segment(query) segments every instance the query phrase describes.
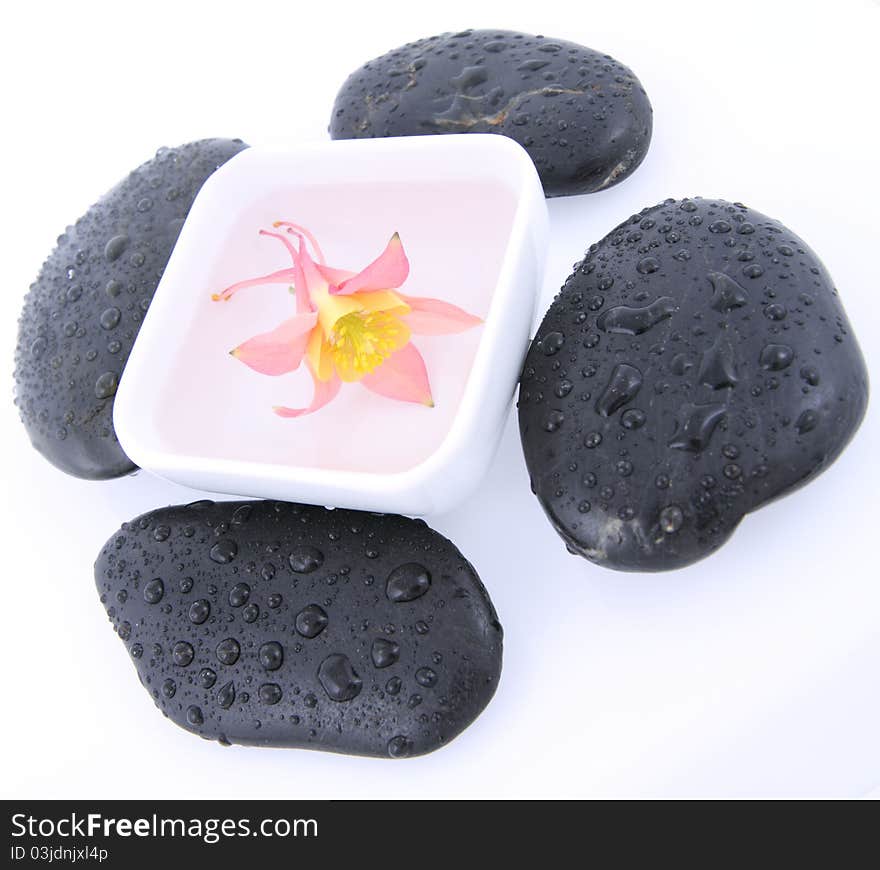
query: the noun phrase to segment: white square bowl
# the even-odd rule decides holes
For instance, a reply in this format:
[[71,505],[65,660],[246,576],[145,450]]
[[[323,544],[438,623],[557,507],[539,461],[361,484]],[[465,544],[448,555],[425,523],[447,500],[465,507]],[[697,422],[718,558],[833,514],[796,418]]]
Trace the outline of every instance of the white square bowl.
[[[248,148],[210,176],[194,202],[132,350],[115,399],[114,424],[122,448],[138,466],[174,482],[209,491],[419,516],[449,510],[481,480],[497,447],[525,353],[545,259],[548,233],[546,204],[536,170],[523,148],[504,136],[469,134],[328,142],[285,151]],[[228,349],[292,316],[292,300],[285,287],[255,287],[241,292],[229,303],[212,303],[211,294],[239,280],[288,266],[283,249],[255,232],[280,218],[306,226],[318,237],[331,265],[358,270],[378,254],[394,231],[399,231],[412,266],[403,293],[442,298],[484,318],[482,326],[461,335],[417,338],[429,372],[436,405],[433,409],[385,399],[346,383],[335,401],[311,416],[285,420],[270,413],[271,404],[308,404],[311,381],[303,369],[277,378],[257,374],[229,356]]]

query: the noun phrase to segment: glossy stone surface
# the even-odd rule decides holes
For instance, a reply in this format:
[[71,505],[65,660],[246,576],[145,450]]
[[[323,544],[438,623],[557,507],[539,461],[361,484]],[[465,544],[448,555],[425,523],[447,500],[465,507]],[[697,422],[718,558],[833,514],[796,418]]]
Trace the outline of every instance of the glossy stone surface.
[[745,206],[703,199],[667,201],[632,217],[591,248],[549,309],[530,348],[521,381],[518,408],[523,447],[533,487],[550,520],[571,551],[604,566],[624,570],[655,571],[685,566],[721,547],[746,514],[808,482],[833,462],[854,434],[867,408],[868,382],[864,361],[829,274],[813,251],[785,226]]
[[507,31],[476,30],[455,34],[444,34],[412,42],[367,63],[349,77],[336,97],[329,130],[334,139],[476,132],[505,134],[525,147],[536,166],[548,196],[586,193],[604,189],[623,180],[640,164],[648,149],[652,127],[652,109],[643,87],[632,71],[612,58],[575,43]]
[[70,474],[89,479],[115,478],[135,469],[116,439],[112,419],[113,399],[127,358],[193,199],[211,172],[246,147],[240,140],[208,139],[170,149],[164,148],[105,195],[60,237],[26,296],[20,320],[15,359],[16,405],[33,444],[53,465]]
[[396,758],[427,753],[448,743],[479,715],[497,688],[501,668],[502,632],[490,599],[471,565],[451,543],[417,519],[270,502],[201,502],[156,510],[125,524],[105,545],[95,565],[96,585],[109,617],[133,661],[141,681],[161,711],[186,730],[225,743],[304,748]]

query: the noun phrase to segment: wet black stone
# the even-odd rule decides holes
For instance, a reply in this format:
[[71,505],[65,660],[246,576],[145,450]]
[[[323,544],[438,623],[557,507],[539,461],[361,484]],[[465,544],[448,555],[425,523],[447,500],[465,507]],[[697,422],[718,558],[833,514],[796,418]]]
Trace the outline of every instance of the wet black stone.
[[112,409],[118,382],[145,313],[194,198],[209,175],[246,146],[239,140],[209,139],[161,150],[100,199],[62,235],[27,294],[20,319],[15,361],[15,400],[33,445],[51,462],[65,472],[87,479],[109,479],[132,472],[136,467],[123,453],[113,430]]
[[648,149],[652,127],[652,109],[644,89],[631,70],[610,57],[575,43],[507,31],[475,30],[457,34],[443,34],[407,44],[365,64],[348,78],[337,95],[329,128],[334,139],[472,132],[505,134],[525,147],[534,162],[548,196],[579,194],[604,189],[623,180],[640,164]]
[[[162,508],[130,521],[106,543],[94,566],[97,588],[113,625],[132,656],[140,681],[164,714],[186,730],[225,743],[306,748],[394,758],[420,755],[446,744],[474,720],[493,696],[500,674],[503,636],[492,605],[474,569],[451,543],[419,521],[402,517],[249,500],[250,514],[245,524],[232,523],[242,501]],[[267,551],[287,554],[311,548],[322,553],[321,571],[297,572],[284,560],[273,577],[260,571]],[[220,563],[209,555],[219,539],[235,542],[236,559]],[[378,578],[402,578],[405,597],[390,598]],[[268,600],[283,591],[281,606],[270,609]],[[171,530],[160,542],[154,533],[158,527]],[[181,587],[177,579],[181,573],[192,581]],[[253,606],[259,618],[247,616]]]
[[[742,205],[701,199],[666,202],[635,215],[591,248],[549,308],[523,368],[518,405],[522,442],[534,492],[570,550],[604,566],[625,570],[655,571],[685,566],[713,552],[726,541],[744,515],[808,482],[833,462],[858,428],[867,405],[868,383],[865,364],[830,277],[813,250],[783,225]],[[561,332],[565,340],[553,357],[546,357],[541,340]],[[637,267],[649,248],[659,268],[646,274]],[[552,432],[543,424],[552,410],[564,421]],[[566,378],[575,386],[561,395],[551,387]],[[589,305],[601,288],[602,306]]]

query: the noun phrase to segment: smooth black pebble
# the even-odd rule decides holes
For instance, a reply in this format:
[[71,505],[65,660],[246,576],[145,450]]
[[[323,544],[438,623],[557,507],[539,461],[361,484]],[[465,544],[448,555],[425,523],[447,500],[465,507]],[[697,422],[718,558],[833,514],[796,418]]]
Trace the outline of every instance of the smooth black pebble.
[[206,139],[171,149],[164,148],[101,198],[61,236],[24,300],[15,355],[15,402],[34,447],[63,472],[87,479],[110,479],[136,470],[117,442],[112,419],[113,402],[118,383],[142,321],[196,194],[213,171],[247,146],[240,140]]
[[[141,682],[162,711],[182,728],[222,743],[305,748],[395,758],[424,754],[448,743],[477,717],[496,691],[501,667],[503,631],[480,579],[460,551],[423,522],[402,517],[270,502],[245,502],[202,502],[157,510],[128,522],[107,543],[95,563],[96,586],[113,626],[129,651]],[[210,554],[223,542],[226,559],[219,561]],[[251,509],[238,523],[243,503]]]
[[813,251],[784,225],[742,205],[697,198],[665,202],[630,218],[589,250],[549,309],[532,344],[523,371],[518,402],[521,437],[534,492],[569,550],[601,565],[622,570],[656,571],[686,566],[722,546],[744,515],[808,482],[831,464],[850,440],[865,415],[869,381],[864,361],[829,274]]
[[652,128],[652,108],[643,87],[632,71],[612,58],[575,43],[509,31],[471,30],[455,34],[447,33],[409,43],[363,65],[349,77],[336,97],[329,129],[333,139],[366,138],[471,132],[504,134],[524,146],[534,162],[548,196],[579,194],[605,189],[623,180],[637,168],[648,150]]

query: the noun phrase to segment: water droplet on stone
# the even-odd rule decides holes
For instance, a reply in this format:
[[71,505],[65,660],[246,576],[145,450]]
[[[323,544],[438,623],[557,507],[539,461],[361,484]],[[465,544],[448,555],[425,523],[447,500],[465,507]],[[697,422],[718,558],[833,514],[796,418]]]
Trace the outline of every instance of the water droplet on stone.
[[262,645],[259,650],[259,660],[262,667],[268,671],[274,671],[281,667],[284,656],[282,644],[274,641],[270,641]]
[[450,79],[450,84],[459,91],[464,92],[487,81],[488,73],[484,66],[470,66],[464,68],[460,74]]
[[735,463],[729,463],[724,466],[723,473],[729,480],[735,480],[739,478],[742,472],[740,467]]
[[738,381],[734,365],[733,352],[729,343],[722,332],[711,347],[703,354],[698,376],[699,382],[715,390],[735,387]]
[[98,377],[95,383],[94,392],[97,399],[107,399],[114,395],[118,386],[118,376],[113,372],[105,372]]
[[545,356],[550,356],[554,355],[563,347],[565,339],[563,333],[558,332],[552,332],[547,335],[539,342]]
[[389,740],[387,747],[388,755],[392,758],[405,758],[409,756],[413,747],[412,743],[406,736],[398,735]]
[[820,382],[820,378],[818,370],[811,366],[805,366],[800,369],[800,375],[802,379],[811,386],[817,386]]
[[623,427],[630,430],[635,430],[641,428],[645,423],[647,418],[644,412],[638,409],[628,409],[621,414],[620,422]]
[[252,505],[248,504],[241,505],[234,511],[231,522],[237,525],[242,525],[246,523],[250,516],[253,510]]
[[400,653],[400,648],[398,643],[382,638],[378,638],[373,641],[371,649],[371,656],[374,666],[379,669],[391,666],[398,661]]
[[815,428],[819,421],[819,414],[811,408],[802,412],[796,420],[795,427],[799,434],[806,434]]
[[289,563],[292,570],[297,573],[307,574],[313,572],[321,567],[324,561],[324,554],[316,548],[311,546],[302,546],[289,555]]
[[178,641],[172,648],[172,659],[174,664],[179,667],[187,667],[194,660],[194,649],[188,642],[182,641]]
[[659,261],[654,257],[648,256],[639,260],[636,266],[637,271],[641,274],[651,274],[657,271],[660,267]]
[[105,258],[108,262],[112,262],[118,259],[122,254],[127,246],[128,240],[127,235],[121,234],[113,237],[105,244],[104,253]]
[[217,645],[216,652],[217,659],[222,664],[229,666],[233,665],[237,662],[240,655],[240,644],[233,638],[226,638]]
[[238,546],[234,539],[228,538],[222,538],[211,547],[209,554],[211,560],[219,564],[226,564],[232,561],[238,553]]
[[385,691],[392,696],[398,695],[402,687],[402,680],[398,677],[390,677],[385,686]]
[[332,654],[323,660],[318,670],[318,679],[330,699],[339,702],[352,700],[360,693],[362,686],[362,681],[345,655],[339,654]]
[[428,591],[431,581],[431,575],[425,567],[418,563],[412,562],[400,566],[394,569],[389,575],[386,582],[386,594],[389,599],[396,603],[410,602],[422,596]]
[[250,586],[246,583],[238,583],[231,587],[228,596],[229,605],[235,608],[244,606],[248,601],[250,594]]
[[224,709],[231,707],[234,702],[236,694],[234,684],[231,680],[220,688],[217,694],[217,702],[220,707]]
[[642,384],[642,374],[636,367],[623,363],[616,365],[611,374],[608,384],[596,403],[596,410],[601,416],[610,417],[624,405],[633,400],[638,393]]
[[760,355],[759,362],[762,368],[769,371],[779,371],[788,367],[794,359],[794,352],[792,348],[786,345],[778,344],[768,344],[763,349]]
[[297,632],[305,638],[312,639],[321,633],[326,627],[328,623],[328,616],[324,609],[318,605],[314,604],[309,604],[296,615],[295,625]]
[[102,312],[99,319],[101,327],[106,330],[112,330],[119,324],[121,317],[121,312],[119,308],[115,307],[109,307]]
[[162,598],[164,594],[164,584],[161,578],[154,578],[145,584],[143,591],[143,597],[146,603],[151,604],[157,604]]
[[271,706],[279,703],[282,697],[282,691],[279,685],[272,683],[265,683],[260,686],[258,692],[258,696],[261,703]]
[[644,333],[660,322],[672,316],[677,307],[675,301],[670,297],[660,297],[648,306],[642,307],[618,306],[609,309],[599,316],[597,323],[598,327],[608,333],[632,335],[639,335]]
[[193,602],[189,608],[188,617],[193,624],[199,625],[204,623],[209,617],[211,609],[210,602],[205,599],[200,599]]
[[726,406],[719,404],[696,405],[689,403],[682,407],[681,418],[682,422],[677,423],[676,431],[668,446],[672,448],[692,452],[701,452],[708,444],[714,430],[718,424],[726,414]]
[[565,419],[563,412],[556,410],[551,410],[548,413],[544,421],[543,427],[545,432],[552,433],[558,431],[561,427]]
[[525,61],[516,67],[517,71],[526,72],[536,72],[544,68],[550,64],[550,61],[546,60],[533,59]]
[[747,304],[749,299],[747,291],[733,279],[724,273],[710,272],[708,278],[713,288],[713,297],[710,304],[713,309],[721,313],[726,313]]
[[437,683],[437,674],[431,667],[421,667],[416,672],[415,677],[418,684],[426,688],[431,688]]
[[626,478],[632,474],[634,467],[632,462],[628,460],[621,460],[616,463],[616,469],[619,475]]
[[554,391],[556,396],[559,398],[563,398],[569,394],[573,388],[573,383],[567,379],[563,379],[558,382]]

